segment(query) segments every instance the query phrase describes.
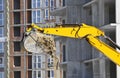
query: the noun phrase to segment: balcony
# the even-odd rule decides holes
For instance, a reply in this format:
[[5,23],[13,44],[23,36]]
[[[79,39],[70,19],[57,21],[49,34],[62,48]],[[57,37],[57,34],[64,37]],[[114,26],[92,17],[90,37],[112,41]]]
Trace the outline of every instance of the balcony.
[[64,70],[67,70],[67,66],[68,62],[61,62],[60,64],[60,68]]
[[98,0],[88,0],[88,2],[87,0],[83,6],[85,8],[86,7],[90,7],[91,5],[92,4],[96,2]]
[[[85,4],[83,5],[84,9],[85,7],[89,7],[93,4],[99,1],[100,0],[86,0]],[[104,4],[107,5],[105,4],[109,5],[107,4],[111,5],[114,5],[115,3],[115,1],[113,0],[104,0]]]
[[106,32],[115,31],[116,27],[117,24],[115,23],[111,23],[100,27],[100,29]]
[[55,16],[65,16],[66,14],[66,6],[62,7],[53,9],[55,10],[51,12],[50,11],[50,15]]

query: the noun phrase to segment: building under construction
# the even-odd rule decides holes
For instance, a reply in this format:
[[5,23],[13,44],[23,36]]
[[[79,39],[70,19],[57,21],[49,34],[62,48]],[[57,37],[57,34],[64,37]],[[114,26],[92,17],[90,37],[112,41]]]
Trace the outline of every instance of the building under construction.
[[7,33],[8,38],[8,42],[7,47],[8,49],[5,55],[6,59],[7,60],[5,64],[7,68],[5,70],[5,78],[53,78],[54,76],[53,68],[49,69],[49,65],[54,61],[49,57],[46,56],[48,55],[42,55],[38,53],[38,54],[28,52],[23,49],[23,45],[21,45],[24,35],[25,29],[26,27],[31,25],[31,23],[35,23],[37,24],[44,23],[48,23],[55,22],[55,20],[54,16],[50,16],[50,10],[53,10],[55,6],[54,5],[54,0],[7,0],[3,2],[6,4],[6,23],[7,29],[8,35]]
[[[57,49],[58,51],[56,52],[61,52],[62,56],[62,61],[60,65],[63,70],[63,78],[118,78],[120,77],[118,73],[120,72],[119,67],[118,67],[106,57],[101,53],[90,45],[83,39],[72,39],[65,37],[58,37],[56,38],[57,46],[61,47]],[[55,1],[61,5],[57,5],[55,10],[51,12],[51,15],[55,16],[59,16],[63,24],[78,24],[85,23],[91,25],[93,25],[103,30],[106,34],[108,36],[114,41],[119,44],[119,31],[120,29],[118,28],[120,16],[119,15],[120,12],[119,11],[120,6],[119,5],[120,1],[118,0],[57,0]],[[104,41],[110,45],[111,45],[110,43],[105,40],[106,39],[100,38]]]
[[[4,6],[5,4],[4,9],[5,11],[0,11],[2,13],[4,12],[5,18],[5,23],[4,28],[7,33],[3,34],[7,36],[7,41],[4,46],[6,47],[3,54],[2,52],[1,55],[2,59],[4,53],[4,61],[5,67],[0,69],[0,77],[3,78],[3,77],[8,78],[54,78],[53,70],[48,70],[48,63],[54,62],[52,61],[54,60],[47,58],[46,59],[46,55],[41,56],[41,55],[28,52],[25,51],[21,46],[21,42],[22,38],[24,35],[25,28],[26,26],[30,26],[32,22],[33,22],[39,25],[41,23],[50,23],[52,22],[66,24],[78,24],[85,23],[91,25],[93,25],[103,30],[106,34],[108,36],[113,40],[119,45],[120,35],[119,36],[120,26],[119,27],[120,20],[120,10],[119,12],[120,6],[120,1],[118,0],[7,0],[3,1]],[[120,68],[97,50],[95,49],[91,46],[83,39],[73,39],[65,37],[55,37],[56,44],[56,48],[57,50],[55,54],[59,56],[60,62],[61,71],[57,70],[59,71],[56,76],[56,78],[120,78],[119,74],[117,73],[120,73]],[[109,44],[109,42],[106,42],[104,39],[102,40]],[[3,26],[2,24],[0,28],[4,27]],[[1,64],[1,59],[0,62]]]

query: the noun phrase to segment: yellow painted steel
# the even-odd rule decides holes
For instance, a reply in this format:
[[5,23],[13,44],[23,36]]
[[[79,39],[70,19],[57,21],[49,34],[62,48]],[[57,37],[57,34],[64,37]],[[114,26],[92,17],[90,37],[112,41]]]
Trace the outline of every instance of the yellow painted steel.
[[104,32],[100,30],[93,26],[89,26],[85,24],[82,24],[82,26],[78,26],[80,25],[73,27],[75,26],[67,27],[62,27],[62,24],[60,27],[50,28],[42,28],[34,24],[31,25],[32,28],[29,28],[27,31],[31,31],[31,29],[34,28],[38,30],[43,31],[42,33],[47,34],[51,34],[55,35],[68,37],[77,38],[82,38],[90,34],[92,34],[94,36],[103,36],[104,34]]
[[30,26],[27,30],[27,32],[29,32],[33,29],[31,28],[34,28],[41,32],[42,33],[47,34],[51,34],[59,36],[62,36],[74,38],[86,38],[89,43],[101,52],[115,63],[120,66],[120,53],[116,50],[108,45],[101,41],[96,37],[100,36],[104,36],[104,32],[93,26],[88,26],[90,25],[82,24],[80,27],[79,25],[77,26],[72,25],[69,27],[62,27],[62,24],[60,27],[50,28],[42,28],[34,24],[32,24],[31,27]]
[[103,42],[97,38],[91,35],[90,35],[86,37],[88,42],[97,49],[110,59],[115,63],[120,66],[120,53],[116,50],[110,46]]

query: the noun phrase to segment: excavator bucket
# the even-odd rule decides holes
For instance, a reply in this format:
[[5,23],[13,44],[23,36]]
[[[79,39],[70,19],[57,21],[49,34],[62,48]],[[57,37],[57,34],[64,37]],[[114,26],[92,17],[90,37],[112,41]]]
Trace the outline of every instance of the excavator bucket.
[[54,57],[54,65],[53,65],[55,69],[58,69],[59,60],[57,56],[55,54],[56,49],[54,40],[53,36],[43,34],[37,31],[30,31],[32,32],[27,32],[27,34],[25,38],[23,39],[24,49],[29,52],[36,53],[40,53],[38,54],[42,53],[50,55],[53,59]]
[[46,35],[41,33],[37,31],[32,31],[28,33],[27,34],[27,35],[24,39],[24,46],[25,50],[29,51],[27,52],[40,53],[44,53],[44,52],[51,55],[53,54],[53,51],[54,53],[56,49],[55,46],[54,38],[51,36]]

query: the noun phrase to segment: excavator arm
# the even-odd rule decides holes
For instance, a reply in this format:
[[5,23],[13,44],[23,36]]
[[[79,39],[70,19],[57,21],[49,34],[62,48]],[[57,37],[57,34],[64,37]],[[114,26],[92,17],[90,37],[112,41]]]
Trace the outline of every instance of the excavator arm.
[[34,24],[31,25],[31,26],[27,28],[27,32],[29,32],[33,29],[35,29],[39,31],[41,33],[46,34],[50,34],[60,36],[62,36],[74,38],[81,38],[79,39],[85,38],[88,42],[90,44],[100,51],[101,52],[115,63],[120,66],[120,53],[115,49],[110,46],[102,41],[97,37],[102,36],[104,37],[105,36],[104,32],[93,26],[85,25],[87,24],[78,25],[74,25],[70,24],[69,26],[67,25],[60,25],[53,28],[42,28]]
[[[33,28],[38,30],[39,31],[41,32],[39,33],[50,34],[55,35],[68,37],[77,38],[82,38],[86,37],[86,36],[91,34],[92,35],[96,37],[97,36],[104,36],[104,32],[92,26],[89,26],[85,24],[79,25],[72,24],[74,25],[70,24],[70,25],[67,24],[68,27],[65,26],[67,25],[57,25],[57,27],[53,28],[42,28],[34,24],[31,24],[31,26],[27,28],[27,32],[31,31],[32,29]],[[66,27],[63,27],[64,26]]]

